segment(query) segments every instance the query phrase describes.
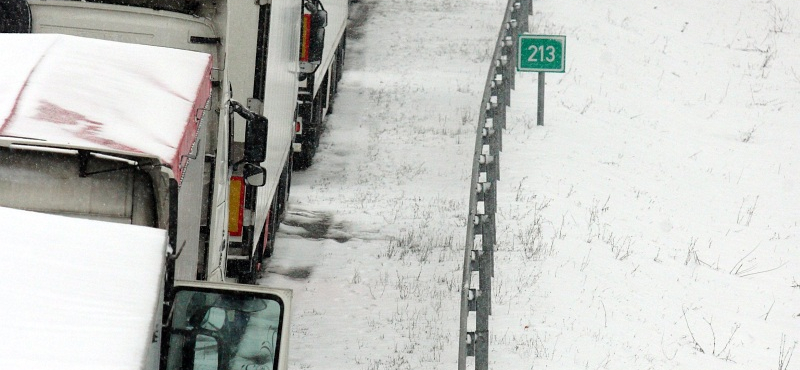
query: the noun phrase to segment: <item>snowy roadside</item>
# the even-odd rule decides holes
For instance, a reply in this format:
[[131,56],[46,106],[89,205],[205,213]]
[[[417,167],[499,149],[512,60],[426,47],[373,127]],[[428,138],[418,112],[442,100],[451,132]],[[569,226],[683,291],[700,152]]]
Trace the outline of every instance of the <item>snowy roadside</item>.
[[281,228],[275,256],[268,263],[269,274],[259,283],[289,287],[295,290],[295,309],[291,344],[292,368],[305,369],[453,368],[457,355],[459,301],[469,177],[478,107],[493,40],[506,2],[491,0],[429,2],[412,0],[404,1],[362,1],[358,3],[357,14],[367,13],[362,26],[350,30],[344,76],[314,164],[309,170],[294,174],[289,214]]
[[504,155],[499,228],[504,236],[499,242],[498,286],[495,290],[494,363],[501,368],[718,369],[787,368],[788,359],[800,337],[800,257],[797,245],[800,215],[800,127],[797,123],[800,83],[796,73],[800,55],[793,46],[800,44],[800,9],[792,1],[736,1],[705,3],[686,1],[535,1],[532,33],[567,34],[567,73],[548,76],[546,127],[535,127],[535,78],[526,74],[515,91]]

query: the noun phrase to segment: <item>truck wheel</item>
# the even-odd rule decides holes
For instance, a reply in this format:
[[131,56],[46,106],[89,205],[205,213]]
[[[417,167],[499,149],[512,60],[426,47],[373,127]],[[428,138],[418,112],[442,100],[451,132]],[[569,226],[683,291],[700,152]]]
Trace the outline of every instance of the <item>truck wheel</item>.
[[[239,283],[246,284],[256,284],[260,274],[261,265],[262,257],[261,248],[257,248],[254,255],[250,260],[246,271],[241,271],[239,274]],[[258,245],[261,245],[260,241]],[[262,233],[263,236],[263,230]]]
[[[314,145],[315,151],[319,144],[320,138],[325,128],[323,124],[325,115],[323,110],[325,102],[323,97],[321,93],[315,100],[315,103],[313,107],[313,118],[312,124],[315,129],[314,135],[312,135],[314,139]],[[325,82],[325,89],[321,88],[322,91],[327,91],[327,82]]]
[[301,151],[298,153],[294,153],[293,158],[293,169],[298,170],[304,170],[311,166],[316,150],[317,145],[316,139],[318,136],[316,128],[307,127],[301,139]]
[[274,201],[273,204],[269,209],[267,219],[260,235],[258,245],[260,246],[259,250],[260,250],[258,261],[259,265],[266,258],[271,257],[274,251],[274,236],[276,229],[274,226],[275,212]]
[[342,39],[337,58],[337,74],[336,78],[337,86],[338,91],[338,82],[342,79],[343,73],[343,69],[345,57],[346,38],[346,34]]
[[314,156],[319,145],[319,141],[323,128],[322,124],[323,108],[322,94],[320,93],[313,101],[310,108],[309,124],[304,127],[304,131],[301,140],[302,145],[300,153],[295,153],[294,162],[294,168],[298,170],[304,170],[311,166]]
[[[331,98],[330,89],[330,80],[331,70],[329,69],[325,74],[323,78],[323,82],[320,88],[320,112],[326,114],[330,113],[331,103],[330,96]],[[324,114],[320,114],[320,122],[324,118]]]
[[276,201],[273,205],[270,210],[270,217],[267,226],[269,228],[268,233],[267,247],[265,255],[266,258],[270,257],[273,255],[275,248],[275,244],[277,232],[279,225],[278,217],[276,213],[276,208],[277,198]]
[[278,190],[276,195],[277,203],[277,223],[280,224],[284,219],[286,210],[286,206],[288,202],[291,171],[292,167],[292,157],[290,156],[283,170],[279,181],[279,185]]
[[334,113],[334,101],[336,94],[337,84],[338,68],[339,70],[338,61],[338,51],[334,55],[334,59],[331,65],[331,70],[329,71],[328,88],[328,99],[327,114],[331,114]]

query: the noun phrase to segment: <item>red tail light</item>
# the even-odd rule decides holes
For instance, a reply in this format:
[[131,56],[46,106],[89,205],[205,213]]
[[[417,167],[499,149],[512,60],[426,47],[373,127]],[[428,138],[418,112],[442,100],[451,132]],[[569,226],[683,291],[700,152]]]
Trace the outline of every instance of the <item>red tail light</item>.
[[301,40],[300,55],[300,61],[307,62],[309,58],[310,39],[311,29],[311,14],[304,14],[302,22]]

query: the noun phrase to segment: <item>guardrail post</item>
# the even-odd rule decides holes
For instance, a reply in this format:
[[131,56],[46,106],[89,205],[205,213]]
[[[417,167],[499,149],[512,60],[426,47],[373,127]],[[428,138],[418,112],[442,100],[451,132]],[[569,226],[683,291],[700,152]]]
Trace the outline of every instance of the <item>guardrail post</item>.
[[493,95],[490,99],[491,108],[494,113],[494,118],[495,136],[497,144],[497,152],[502,151],[502,138],[503,130],[506,126],[506,112],[507,104],[506,106],[505,88],[506,90],[505,82],[501,74],[497,74],[493,83],[494,88],[492,93],[497,95]]

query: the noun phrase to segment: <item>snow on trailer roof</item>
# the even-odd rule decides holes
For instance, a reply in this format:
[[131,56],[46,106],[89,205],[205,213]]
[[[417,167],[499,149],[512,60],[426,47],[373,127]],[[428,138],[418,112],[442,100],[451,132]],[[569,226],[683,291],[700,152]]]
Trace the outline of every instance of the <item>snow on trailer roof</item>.
[[180,160],[183,155],[188,155],[197,133],[201,112],[210,96],[211,57],[207,54],[182,50],[61,35],[37,34],[0,34],[0,42],[3,46],[0,56],[0,136],[26,138],[38,141],[43,145],[94,150],[111,153],[154,157],[172,168],[177,179],[181,178]]
[[159,229],[66,217],[0,207],[0,234],[4,236],[0,242],[4,255],[0,260],[0,279],[3,283],[0,322],[5,339],[0,347],[0,369],[64,370],[69,369],[142,369],[151,342],[158,305],[166,252],[166,231]]

